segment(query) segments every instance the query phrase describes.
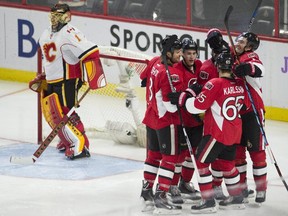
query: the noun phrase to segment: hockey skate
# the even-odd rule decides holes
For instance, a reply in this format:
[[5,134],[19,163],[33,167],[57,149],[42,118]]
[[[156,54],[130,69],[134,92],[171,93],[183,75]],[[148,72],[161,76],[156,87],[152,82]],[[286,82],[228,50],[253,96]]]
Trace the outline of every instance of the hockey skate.
[[217,212],[216,203],[214,199],[210,199],[204,200],[204,199],[197,205],[193,205],[191,208],[191,212],[195,214],[204,214],[213,213]]
[[221,201],[227,199],[227,196],[224,195],[223,190],[221,186],[215,186],[213,187],[216,201]]
[[188,203],[190,201],[194,203],[195,202],[200,202],[201,200],[201,193],[197,190],[196,190],[191,182],[186,182],[182,179],[181,179],[178,187],[181,193],[181,196],[186,200],[184,201]]
[[65,144],[60,140],[61,141],[57,144],[56,149],[60,150],[58,151],[61,152],[65,152],[66,148]]
[[244,202],[245,203],[249,203],[248,197],[249,198],[253,198],[254,196],[254,190],[248,189],[247,188],[242,191],[242,192],[244,199],[243,203]]
[[169,189],[168,196],[170,202],[175,205],[179,206],[179,205],[181,206],[184,202],[181,196],[181,195],[180,191],[176,185],[171,185]]
[[154,199],[153,192],[152,188],[149,188],[149,183],[147,181],[143,180],[142,181],[142,189],[140,197],[142,199],[143,203],[142,213],[143,212],[149,212],[154,210],[155,208],[154,203]]
[[162,191],[158,189],[158,185],[157,188],[154,198],[155,207],[156,207],[154,211],[153,210],[153,214],[160,215],[176,215],[181,214],[181,211],[182,207],[180,206],[176,206],[172,204],[168,203],[167,194],[165,191]]
[[81,158],[88,157],[88,158],[90,157],[90,153],[88,149],[85,147],[84,147],[83,151],[78,155],[74,156],[74,151],[69,149],[68,152],[66,148],[65,154],[68,159],[72,160]]
[[245,206],[243,201],[244,199],[242,194],[238,196],[230,196],[224,200],[220,201],[219,204],[219,209],[231,209],[238,210],[245,209]]
[[259,204],[263,203],[264,201],[265,203],[266,197],[266,191],[256,191],[256,195],[255,202]]

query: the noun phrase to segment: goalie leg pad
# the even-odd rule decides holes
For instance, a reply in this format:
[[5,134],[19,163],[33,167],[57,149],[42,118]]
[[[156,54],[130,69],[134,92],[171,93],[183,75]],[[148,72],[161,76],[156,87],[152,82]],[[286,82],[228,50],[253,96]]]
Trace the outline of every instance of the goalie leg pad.
[[[74,154],[74,156],[81,154],[84,148],[85,138],[83,134],[84,130],[83,124],[78,126],[81,130],[81,126],[83,129],[82,131],[78,130],[76,122],[77,117],[73,117],[77,114],[73,113],[70,118],[73,121],[69,120],[68,123],[59,131],[58,135],[63,143],[66,147],[66,156],[70,156]],[[42,99],[42,111],[45,119],[49,125],[52,129],[54,128],[59,124],[62,119],[64,115],[63,109],[67,110],[68,108],[62,108],[57,94],[55,93],[54,93]],[[79,119],[77,122],[81,121]],[[72,147],[72,152],[71,150]]]

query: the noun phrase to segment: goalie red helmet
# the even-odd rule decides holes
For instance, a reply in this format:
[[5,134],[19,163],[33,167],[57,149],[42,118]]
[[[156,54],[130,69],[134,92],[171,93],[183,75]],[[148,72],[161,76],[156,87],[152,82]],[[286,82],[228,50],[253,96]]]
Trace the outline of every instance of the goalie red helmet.
[[182,47],[183,51],[188,50],[196,50],[194,51],[198,52],[198,46],[196,42],[192,39],[188,38],[184,38],[182,41]]
[[180,49],[182,48],[182,44],[180,40],[178,39],[177,35],[169,35],[165,37],[161,42],[162,48],[162,52],[161,50],[162,55],[166,55],[167,52],[169,52],[173,53],[174,49]]
[[229,53],[221,53],[217,56],[216,60],[216,64],[217,68],[218,68],[222,70],[227,70],[231,71],[232,70],[233,62],[233,58],[231,54]]
[[260,40],[257,35],[251,32],[243,32],[243,33],[239,35],[236,39],[236,43],[240,38],[246,38],[247,40],[247,45],[249,48],[250,46],[252,51],[253,51],[257,50],[260,44]]
[[71,15],[69,6],[66,4],[55,4],[51,9],[50,14],[49,16],[52,29],[52,32],[56,32],[60,31],[62,27],[68,23],[71,19]]

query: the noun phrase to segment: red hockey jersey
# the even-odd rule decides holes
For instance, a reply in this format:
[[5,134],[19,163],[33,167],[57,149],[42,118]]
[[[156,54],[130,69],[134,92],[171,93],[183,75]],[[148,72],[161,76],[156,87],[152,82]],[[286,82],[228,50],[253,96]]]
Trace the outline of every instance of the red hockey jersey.
[[[181,61],[173,66],[178,69],[182,72],[183,82],[183,88],[182,90],[184,91],[197,80],[197,78],[199,75],[200,69],[202,65],[202,63],[200,60],[196,59],[194,63],[193,71],[190,70],[184,65],[183,61]],[[190,127],[194,127],[198,126],[202,124],[202,122],[196,121],[198,120],[194,117],[193,117],[191,113],[187,112],[188,111],[184,108],[182,108],[181,111],[182,116],[183,120],[184,126]]]
[[203,62],[202,66],[201,66],[199,74],[197,78],[197,82],[201,85],[203,85],[208,81],[214,78],[218,78],[219,76],[219,74],[215,65],[211,58]]
[[[253,100],[256,110],[260,110],[265,111],[263,99],[262,90],[262,86],[260,81],[261,77],[257,77],[245,76],[249,89],[250,92],[253,99]],[[258,55],[254,52],[245,52],[245,53],[239,56],[239,62],[244,63],[244,62],[248,62],[253,64],[260,68],[261,72],[261,76],[264,76],[265,72],[265,69],[261,61],[260,60]],[[252,105],[248,110],[241,112],[241,114],[245,114],[244,113],[253,111]]]
[[[172,105],[169,100],[168,95],[171,91],[171,89],[165,67],[165,65],[161,63],[156,63],[151,70],[149,88],[148,86],[149,94],[149,98],[147,102],[147,109],[143,121],[143,123],[153,129],[159,129],[163,128],[172,124],[180,125],[180,121],[176,105]],[[181,76],[181,71],[173,67],[169,66],[169,71],[171,76],[172,84],[176,91],[181,91],[183,88],[183,80]]]
[[206,83],[201,92],[196,98],[189,98],[186,103],[187,110],[191,113],[200,113],[205,111],[204,126],[204,135],[210,135],[220,142],[226,145],[231,145],[236,143],[240,143],[241,136],[242,130],[242,121],[239,112],[243,105],[249,106],[249,100],[246,94],[244,83],[242,80],[238,79],[234,80],[225,78],[214,78]]

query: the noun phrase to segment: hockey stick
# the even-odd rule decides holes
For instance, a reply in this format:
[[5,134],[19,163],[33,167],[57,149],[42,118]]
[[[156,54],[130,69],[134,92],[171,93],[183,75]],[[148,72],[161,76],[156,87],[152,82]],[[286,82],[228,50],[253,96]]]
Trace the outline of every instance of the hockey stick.
[[[248,86],[245,77],[244,79],[245,87],[247,91],[249,99],[251,103],[256,120],[259,127],[264,140],[265,144],[267,147],[268,153],[272,162],[274,165],[280,178],[282,181],[287,191],[288,191],[288,186],[276,161],[275,157],[269,144],[267,139],[265,131],[262,124],[261,123],[260,118],[256,109],[255,104]],[[232,48],[234,54],[238,65],[239,64],[240,64],[236,51],[234,43],[232,39],[231,34],[229,28],[228,22],[229,18],[230,15],[233,10],[233,6],[231,5],[230,5],[227,10],[225,15],[224,22],[225,26]],[[261,2],[260,1],[260,4],[258,3],[260,6]],[[258,11],[257,7],[255,10],[257,9]],[[253,14],[252,18],[254,16]]]
[[254,10],[249,22],[247,30],[247,32],[250,32],[251,28],[257,14],[259,9],[262,2],[262,0],[258,0],[258,2],[255,9]]
[[87,89],[81,97],[77,102],[75,106],[72,108],[70,110],[62,119],[50,133],[47,137],[41,144],[31,157],[22,157],[12,156],[10,157],[10,161],[11,163],[20,164],[26,165],[35,163],[36,161],[42,154],[49,145],[51,143],[58,133],[67,123],[68,122],[71,115],[75,110],[77,108],[78,108],[80,103],[84,98],[90,90],[90,87],[87,88]]

